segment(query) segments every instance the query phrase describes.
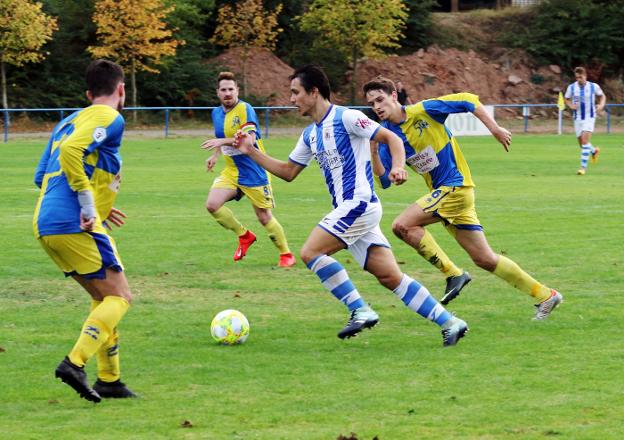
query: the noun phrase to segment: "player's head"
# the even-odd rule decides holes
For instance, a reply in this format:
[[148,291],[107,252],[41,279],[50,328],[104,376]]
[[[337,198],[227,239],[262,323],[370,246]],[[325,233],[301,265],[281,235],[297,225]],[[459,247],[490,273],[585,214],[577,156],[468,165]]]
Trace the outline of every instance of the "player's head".
[[295,70],[293,74],[288,78],[291,80],[291,103],[297,106],[301,114],[305,115],[309,115],[311,110],[319,99],[330,101],[330,88],[329,81],[325,73],[320,66],[312,65],[305,65]]
[[578,81],[580,85],[584,85],[587,79],[587,75],[586,70],[584,67],[576,67],[574,70],[575,77],[576,81]]
[[238,102],[239,89],[235,75],[231,72],[220,72],[217,79],[217,95],[222,105],[227,109],[233,108]]
[[115,108],[121,112],[125,99],[124,74],[122,69],[117,63],[102,59],[91,61],[86,71],[87,97],[91,102],[98,98],[111,98]]
[[387,120],[395,112],[400,109],[400,105],[397,100],[397,90],[393,81],[387,78],[379,76],[364,84],[363,89],[367,102],[381,120]]

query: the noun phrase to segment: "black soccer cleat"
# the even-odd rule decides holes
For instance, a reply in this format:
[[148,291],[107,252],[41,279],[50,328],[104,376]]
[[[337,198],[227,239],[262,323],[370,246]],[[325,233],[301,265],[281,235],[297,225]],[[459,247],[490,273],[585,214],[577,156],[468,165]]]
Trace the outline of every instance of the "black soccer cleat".
[[355,336],[364,329],[374,327],[379,321],[379,317],[376,312],[369,307],[362,307],[352,311],[347,325],[337,334],[340,339],[350,338]]
[[83,368],[77,366],[70,362],[70,360],[66,357],[58,366],[55,371],[55,377],[60,378],[62,382],[67,384],[75,390],[82,398],[95,403],[99,403],[101,400],[101,396],[95,390],[90,387],[87,380],[87,376]]
[[440,301],[441,304],[446,305],[458,296],[463,288],[471,281],[471,277],[467,271],[463,271],[461,275],[448,277],[446,280],[447,282],[445,292],[445,294]]
[[112,382],[105,382],[99,379],[94,383],[93,389],[103,398],[136,398],[139,396],[129,389],[124,383],[119,380]]

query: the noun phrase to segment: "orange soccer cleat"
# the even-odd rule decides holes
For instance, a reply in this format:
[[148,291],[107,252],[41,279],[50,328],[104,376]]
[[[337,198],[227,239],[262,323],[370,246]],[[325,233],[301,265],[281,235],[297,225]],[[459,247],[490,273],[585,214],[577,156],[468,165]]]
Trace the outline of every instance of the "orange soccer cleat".
[[244,258],[249,247],[256,241],[256,235],[252,232],[249,229],[246,233],[238,237],[239,239],[239,244],[237,248],[233,257],[234,261],[238,261]]
[[592,164],[596,164],[598,161],[598,157],[600,153],[600,149],[599,147],[595,147],[594,151],[591,155],[591,162]]
[[280,254],[280,256],[278,264],[279,267],[291,267],[295,265],[296,264],[296,260],[293,254],[289,252],[289,253]]

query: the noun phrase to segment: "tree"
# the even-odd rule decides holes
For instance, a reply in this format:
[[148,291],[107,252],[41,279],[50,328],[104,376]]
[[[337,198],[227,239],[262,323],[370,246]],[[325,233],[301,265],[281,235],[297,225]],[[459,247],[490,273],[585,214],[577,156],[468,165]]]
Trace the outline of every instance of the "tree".
[[57,28],[57,23],[56,19],[45,14],[42,10],[42,4],[24,0],[0,0],[0,72],[2,91],[2,100],[3,108],[8,108],[5,65],[10,64],[19,67],[29,62],[36,62],[44,59],[46,54],[41,51],[42,46],[50,39],[52,34]]
[[233,8],[227,4],[221,7],[218,12],[217,25],[215,32],[210,41],[215,44],[226,47],[239,47],[243,49],[243,70],[242,74],[243,82],[243,96],[247,97],[247,60],[250,47],[263,47],[274,51],[277,38],[282,29],[278,25],[277,18],[282,9],[282,4],[278,5],[272,12],[263,8],[262,0],[244,0]]
[[[154,73],[160,72],[152,64],[161,64],[161,57],[175,55],[177,46],[184,44],[183,40],[172,38],[173,31],[167,28],[167,23],[163,20],[174,10],[175,6],[165,7],[161,0],[97,0],[93,20],[96,24],[98,39],[102,45],[87,48],[95,58],[111,57],[130,70],[132,97],[132,106],[137,106],[136,72],[139,70]],[[136,112],[134,118],[136,122]]]
[[315,32],[318,37],[313,44],[332,48],[343,55],[350,63],[352,72],[351,83],[351,102],[355,102],[355,91],[357,76],[358,59],[363,56],[375,57],[384,56],[383,48],[399,48],[398,42],[403,36],[401,32],[407,17],[406,6],[399,0],[345,0],[338,2],[331,0],[315,0],[306,13],[299,17],[301,29],[306,32]]

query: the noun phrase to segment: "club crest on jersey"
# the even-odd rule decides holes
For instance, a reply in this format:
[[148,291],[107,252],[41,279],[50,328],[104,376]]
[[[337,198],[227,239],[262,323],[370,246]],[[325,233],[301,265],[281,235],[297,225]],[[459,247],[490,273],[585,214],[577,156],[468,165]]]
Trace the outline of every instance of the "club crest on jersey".
[[238,127],[240,125],[241,121],[239,116],[234,116],[232,119],[232,126],[230,127],[234,128]]
[[93,140],[98,143],[102,142],[105,139],[107,135],[106,129],[103,127],[98,127],[94,129],[93,134]]
[[354,124],[364,129],[369,126],[372,125],[372,121],[370,119],[366,118],[358,118]]
[[428,122],[427,122],[423,120],[418,120],[414,123],[414,127],[419,130],[419,136],[422,136],[423,130],[428,128],[429,126]]

